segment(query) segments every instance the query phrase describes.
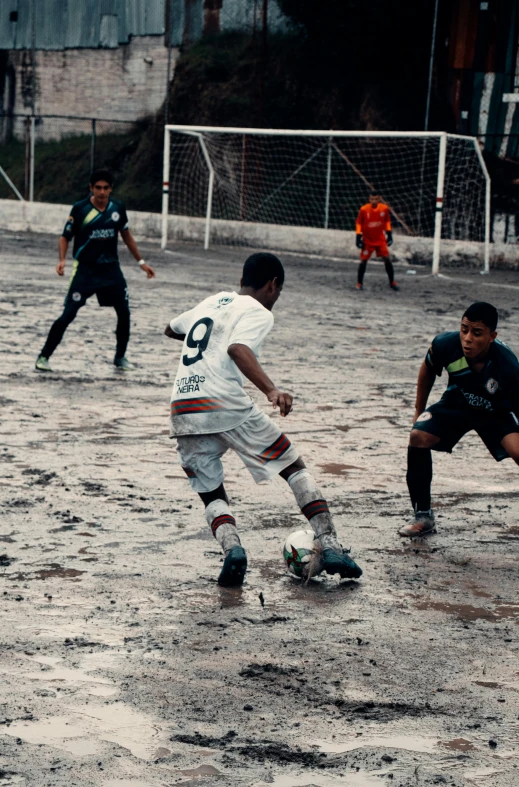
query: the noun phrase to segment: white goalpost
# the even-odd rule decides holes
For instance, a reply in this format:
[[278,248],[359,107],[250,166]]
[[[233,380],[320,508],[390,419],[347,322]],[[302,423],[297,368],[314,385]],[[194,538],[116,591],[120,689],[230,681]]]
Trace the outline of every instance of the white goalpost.
[[459,250],[469,263],[479,265],[484,273],[489,273],[490,223],[490,178],[476,138],[439,132],[334,131],[259,129],[171,125],[165,126],[162,216],[162,249],[170,238],[203,242],[204,248],[219,243],[334,256],[352,247],[355,218],[361,204],[366,202],[369,191],[375,189],[390,208],[396,248],[405,246],[409,260],[432,261],[432,273],[438,275],[441,258],[457,257]]

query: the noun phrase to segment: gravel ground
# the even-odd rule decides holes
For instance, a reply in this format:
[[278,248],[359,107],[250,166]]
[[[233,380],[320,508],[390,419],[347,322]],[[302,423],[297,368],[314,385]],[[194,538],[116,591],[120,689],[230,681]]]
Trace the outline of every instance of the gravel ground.
[[[56,238],[3,232],[0,304],[1,380],[0,569],[2,577],[0,655],[0,784],[30,787],[159,787],[173,785],[308,787],[419,787],[427,785],[510,787],[519,783],[517,554],[519,547],[518,469],[510,460],[497,465],[475,435],[468,435],[451,455],[435,456],[434,494],[439,533],[427,541],[401,542],[395,531],[410,512],[405,482],[406,447],[418,368],[433,335],[457,327],[464,307],[478,299],[493,301],[501,312],[501,337],[519,352],[519,274],[498,272],[486,278],[463,270],[435,280],[422,268],[412,275],[397,267],[401,293],[389,291],[382,266],[370,265],[363,294],[354,292],[355,264],[285,256],[287,280],[261,360],[273,378],[296,395],[295,411],[283,425],[314,473],[329,503],[342,538],[366,573],[358,583],[319,578],[305,587],[285,573],[281,552],[285,536],[304,523],[283,480],[256,487],[236,457],[228,456],[226,484],[251,565],[243,589],[231,590],[216,586],[222,558],[167,437],[169,395],[181,347],[162,336],[167,320],[215,291],[237,287],[245,251],[177,245],[168,254],[143,243],[142,252],[158,272],[151,283],[123,256],[131,294],[133,334],[128,354],[139,370],[125,376],[112,369],[114,314],[91,301],[81,312],[52,359],[54,374],[36,374],[32,366],[52,321],[58,315],[67,284],[54,274]],[[443,378],[431,398],[439,398]]]

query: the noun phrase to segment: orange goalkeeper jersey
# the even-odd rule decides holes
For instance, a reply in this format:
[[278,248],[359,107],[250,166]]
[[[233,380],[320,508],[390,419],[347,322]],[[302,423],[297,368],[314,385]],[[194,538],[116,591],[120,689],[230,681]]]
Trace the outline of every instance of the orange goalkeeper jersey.
[[361,206],[356,222],[356,234],[362,234],[364,243],[369,244],[378,245],[386,242],[386,238],[384,232],[390,232],[391,228],[389,208],[386,204],[380,203],[374,209],[370,203]]

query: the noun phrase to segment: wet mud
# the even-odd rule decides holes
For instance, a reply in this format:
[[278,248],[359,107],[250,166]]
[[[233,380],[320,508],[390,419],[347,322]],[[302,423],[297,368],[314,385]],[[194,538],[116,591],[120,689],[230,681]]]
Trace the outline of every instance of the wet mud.
[[[157,280],[148,283],[134,264],[123,263],[131,295],[132,335],[128,355],[139,367],[127,377],[113,370],[114,314],[91,301],[81,311],[52,359],[53,375],[34,373],[34,359],[59,311],[68,283],[54,275],[56,238],[2,234],[1,290],[0,553],[0,785],[30,787],[169,787],[176,784],[230,787],[427,787],[431,785],[509,787],[519,783],[519,603],[518,599],[519,469],[511,462],[495,463],[475,434],[468,435],[451,454],[434,456],[434,498],[439,532],[427,541],[401,542],[395,531],[410,514],[405,481],[406,447],[418,368],[433,335],[457,327],[462,310],[473,300],[490,300],[505,314],[499,335],[519,352],[519,308],[514,289],[519,274],[499,272],[488,278],[464,271],[438,280],[397,267],[400,293],[387,289],[383,267],[370,263],[363,293],[354,291],[356,265],[286,257],[287,281],[261,358],[272,378],[295,393],[295,411],[282,425],[316,477],[344,542],[365,571],[359,583],[318,577],[305,586],[285,573],[281,553],[286,535],[305,524],[284,481],[256,486],[236,457],[225,456],[226,486],[250,564],[243,589],[222,589],[215,583],[223,560],[167,437],[169,398],[180,348],[161,334],[170,318],[213,292],[238,286],[244,251],[177,245],[169,255],[146,243],[141,250],[157,269]],[[430,398],[439,398],[443,377]]]

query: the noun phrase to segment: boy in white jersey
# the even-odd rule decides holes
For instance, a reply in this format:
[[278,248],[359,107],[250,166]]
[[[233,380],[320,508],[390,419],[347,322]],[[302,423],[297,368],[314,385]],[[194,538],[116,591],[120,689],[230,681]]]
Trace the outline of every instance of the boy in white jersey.
[[257,483],[279,474],[288,482],[303,513],[310,521],[321,550],[319,570],[349,578],[359,578],[363,572],[341,547],[327,505],[303,461],[286,436],[254,403],[242,388],[245,378],[249,379],[285,417],[292,411],[292,394],[280,391],[268,377],[257,360],[261,345],[273,326],[274,319],[271,311],[281,292],[284,280],[284,269],[278,258],[270,253],[256,253],[245,261],[240,292],[221,292],[204,300],[194,308],[173,319],[166,329],[165,335],[184,342],[171,400],[171,436],[176,438],[180,461],[194,491],[199,494],[206,507],[206,519],[226,556],[218,581],[221,586],[238,586],[242,584],[247,566],[247,557],[240,541],[223,482],[222,456],[230,447],[237,452]]

